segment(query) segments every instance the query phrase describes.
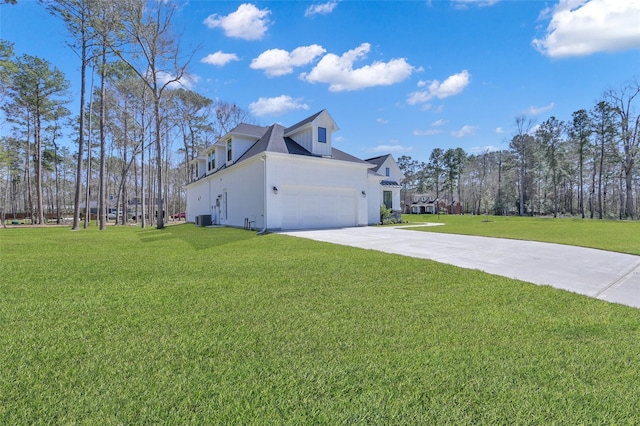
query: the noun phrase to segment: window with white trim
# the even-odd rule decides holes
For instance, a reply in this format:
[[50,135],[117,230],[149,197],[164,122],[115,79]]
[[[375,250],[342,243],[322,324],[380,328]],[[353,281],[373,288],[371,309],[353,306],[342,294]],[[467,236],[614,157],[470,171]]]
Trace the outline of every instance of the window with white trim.
[[216,166],[215,159],[215,150],[208,154],[207,163],[207,169],[208,171],[215,170]]
[[393,205],[393,195],[392,191],[383,191],[383,203],[387,209],[392,209]]
[[322,127],[318,127],[318,142],[322,143],[326,143],[327,141],[327,135],[326,128]]
[[389,177],[390,175],[390,168],[388,167],[386,167],[385,174],[385,176]]
[[227,142],[227,161],[232,161],[233,157],[232,152],[232,139],[229,139]]

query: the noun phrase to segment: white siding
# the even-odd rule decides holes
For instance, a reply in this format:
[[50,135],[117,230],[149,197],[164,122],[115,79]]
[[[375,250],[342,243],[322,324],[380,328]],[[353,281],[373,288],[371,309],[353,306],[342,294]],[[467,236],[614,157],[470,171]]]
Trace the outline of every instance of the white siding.
[[[330,156],[332,152],[332,135],[334,124],[332,120],[326,114],[321,114],[313,123],[313,151],[312,151],[315,155],[326,156]],[[318,127],[322,127],[326,128],[326,143],[322,143],[318,142]]]
[[[233,136],[232,156],[234,162],[238,160],[257,140],[256,139],[244,138],[236,136]],[[225,152],[225,160],[226,158],[226,150]]]
[[[271,154],[267,158],[268,229],[297,229],[367,225],[367,202],[361,193],[367,190],[367,169],[359,164],[319,158]],[[273,186],[278,187],[278,195],[273,193]]]
[[380,207],[382,204],[382,192],[380,182],[382,178],[377,176],[370,176],[368,180],[367,200],[368,206],[368,225],[380,224]]
[[391,180],[400,183],[401,180],[405,178],[397,164],[392,157],[388,157],[379,169],[378,173],[384,176],[387,166],[389,169],[390,173],[388,177],[386,176],[383,178],[386,180]]
[[209,188],[210,184],[209,179],[205,178],[189,185],[187,192],[187,199],[186,203],[187,205],[186,214],[187,212],[186,220],[189,222],[195,222],[195,217],[199,215],[211,214],[211,206],[212,206]]
[[291,138],[300,145],[304,148],[310,152],[313,152],[312,128],[306,128],[299,132],[292,135]]
[[264,209],[264,186],[263,182],[264,178],[263,164],[258,157],[253,159],[244,161],[234,166],[220,177],[215,183],[214,187],[221,195],[225,190],[227,194],[227,216],[221,218],[221,224],[237,227],[243,227],[246,218],[255,223],[255,227],[264,227],[263,211]]
[[211,214],[214,223],[237,227],[243,227],[245,218],[251,220],[256,227],[264,227],[264,221],[263,213],[264,207],[264,174],[262,161],[257,157],[242,162],[231,167],[227,170],[223,170],[189,185],[187,191],[187,220],[195,223],[195,216]]
[[[394,181],[399,183],[405,178],[394,159],[390,155],[378,170],[378,173],[384,176],[382,180]],[[380,201],[381,205],[383,202],[383,191],[392,191],[392,210],[401,210],[401,205],[400,188],[388,187],[383,187],[379,187]],[[386,172],[386,168],[389,168],[389,176],[385,176]]]

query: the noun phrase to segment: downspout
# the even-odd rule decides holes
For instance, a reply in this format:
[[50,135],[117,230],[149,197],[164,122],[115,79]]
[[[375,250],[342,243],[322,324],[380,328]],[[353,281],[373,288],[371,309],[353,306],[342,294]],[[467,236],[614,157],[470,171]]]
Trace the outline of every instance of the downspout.
[[257,232],[257,235],[263,235],[267,233],[267,193],[268,195],[267,188],[267,178],[266,159],[266,155],[261,155],[261,159],[263,163],[264,179],[264,189],[263,194],[264,198],[263,215],[263,229]]
[[215,215],[214,208],[212,204],[212,180],[210,177],[208,180],[208,205],[210,206],[211,222],[213,224],[218,224],[214,222]]

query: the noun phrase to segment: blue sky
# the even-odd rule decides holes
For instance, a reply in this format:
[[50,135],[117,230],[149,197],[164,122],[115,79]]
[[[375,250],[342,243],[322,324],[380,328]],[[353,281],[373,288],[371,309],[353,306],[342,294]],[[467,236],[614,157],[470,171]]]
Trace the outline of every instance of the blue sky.
[[[259,125],[278,123],[288,126],[322,109],[327,109],[341,129],[334,137],[336,147],[364,159],[386,153],[426,161],[433,148],[462,148],[469,153],[506,148],[513,134],[515,116],[524,115],[541,123],[552,115],[567,121],[574,110],[592,107],[605,90],[618,87],[640,73],[640,0],[613,0],[509,1],[492,0],[422,1],[307,1],[243,2],[201,0],[188,2],[176,16],[176,29],[186,50],[197,49],[183,85],[208,97],[234,103],[251,112]],[[79,98],[77,56],[65,45],[68,39],[63,25],[33,0],[19,0],[17,6],[0,5],[0,37],[15,43],[16,53],[41,56],[60,68],[73,83],[73,97]]]

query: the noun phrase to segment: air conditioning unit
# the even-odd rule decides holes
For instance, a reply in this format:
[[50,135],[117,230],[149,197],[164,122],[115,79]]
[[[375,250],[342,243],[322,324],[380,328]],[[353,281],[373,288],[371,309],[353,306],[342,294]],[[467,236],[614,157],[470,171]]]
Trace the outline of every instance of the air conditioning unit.
[[211,215],[199,215],[195,217],[196,221],[196,226],[198,226],[202,227],[209,226],[212,224]]

